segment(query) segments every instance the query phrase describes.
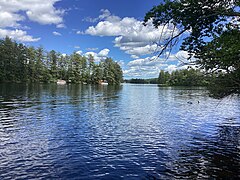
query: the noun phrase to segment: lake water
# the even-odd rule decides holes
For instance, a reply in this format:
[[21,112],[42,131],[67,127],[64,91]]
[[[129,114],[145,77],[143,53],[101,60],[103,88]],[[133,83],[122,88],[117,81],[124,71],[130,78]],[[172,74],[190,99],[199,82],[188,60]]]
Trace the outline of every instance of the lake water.
[[0,84],[0,179],[129,179],[201,179],[216,178],[235,179],[240,178],[240,99],[236,97],[230,97],[220,100],[210,98],[205,90],[200,88],[193,89],[175,88],[161,88],[156,85],[141,85],[103,86],[77,85],[42,85]]

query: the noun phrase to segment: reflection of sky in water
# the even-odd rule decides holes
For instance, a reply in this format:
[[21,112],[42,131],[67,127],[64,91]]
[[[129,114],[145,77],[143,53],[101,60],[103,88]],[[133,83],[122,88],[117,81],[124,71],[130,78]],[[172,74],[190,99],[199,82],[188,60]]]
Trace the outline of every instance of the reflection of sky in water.
[[[167,178],[171,177],[180,178],[236,177],[238,172],[235,167],[239,163],[240,116],[239,99],[234,97],[217,100],[209,98],[203,89],[190,90],[178,88],[160,88],[154,85],[126,85],[119,87],[104,86],[72,85],[66,86],[44,85],[33,86],[13,85],[8,87],[0,86],[0,115],[1,119],[0,124],[0,177],[8,179],[16,177],[27,178],[35,177],[52,178],[72,178],[81,176],[81,178],[130,178],[138,177],[143,178]],[[221,174],[224,168],[222,162],[226,163],[227,171]]]

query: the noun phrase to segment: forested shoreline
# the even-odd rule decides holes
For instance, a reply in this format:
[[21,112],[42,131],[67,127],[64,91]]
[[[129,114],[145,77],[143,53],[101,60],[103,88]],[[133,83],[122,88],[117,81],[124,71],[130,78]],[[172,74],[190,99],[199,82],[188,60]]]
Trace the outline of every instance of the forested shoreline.
[[210,81],[210,77],[205,74],[198,69],[189,68],[191,69],[187,69],[177,70],[170,73],[168,72],[160,71],[158,79],[158,83],[162,85],[173,86],[206,86],[208,85]]
[[42,82],[46,83],[55,82],[59,79],[65,80],[70,83],[80,83],[97,84],[102,81],[106,81],[110,84],[120,84],[123,79],[123,75],[122,70],[119,64],[110,58],[105,58],[98,62],[95,61],[93,56],[86,57],[79,54],[75,52],[70,55],[61,54],[53,50],[49,52],[41,47],[36,48],[27,46],[21,43],[18,43],[12,40],[8,36],[4,39],[0,40],[0,82]]
[[159,76],[158,78],[144,79],[135,79],[125,80],[126,83],[145,84],[158,84],[162,86],[208,86],[210,82],[211,78],[198,69],[188,68],[190,69],[187,69],[177,70],[170,73],[166,71],[162,70],[160,71]]
[[[83,56],[76,52],[74,52],[70,55],[62,54],[53,50],[47,51],[41,47],[36,48],[31,46],[29,47],[21,43],[18,43],[12,40],[8,36],[4,39],[0,40],[0,83],[6,82],[21,83],[56,83],[59,79],[64,80],[68,83],[98,84],[104,81],[108,82],[108,84],[119,84],[123,81],[123,73],[119,64],[110,58],[104,58],[97,62],[95,61],[93,56],[89,55],[88,57]],[[124,80],[126,83],[149,84],[159,84],[162,86],[207,86],[210,91],[210,94],[218,98],[226,96],[225,94],[238,92],[238,88],[232,85],[232,78],[229,78],[229,74],[217,71],[216,74],[207,74],[200,70],[191,68],[189,69],[177,70],[170,73],[161,70],[158,78],[144,79],[136,79]]]

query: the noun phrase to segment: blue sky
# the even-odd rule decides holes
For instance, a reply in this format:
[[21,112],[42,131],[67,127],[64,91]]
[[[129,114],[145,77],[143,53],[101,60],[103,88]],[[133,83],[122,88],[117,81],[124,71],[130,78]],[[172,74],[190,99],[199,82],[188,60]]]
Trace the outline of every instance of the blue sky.
[[[19,42],[22,42],[27,45],[42,46],[48,50],[56,50],[63,54],[70,54],[75,51],[86,56],[91,53],[94,56],[96,61],[106,57],[111,57],[121,65],[123,69],[125,78],[146,78],[157,77],[160,69],[171,71],[177,69],[179,64],[178,59],[185,59],[187,56],[187,52],[179,51],[177,47],[172,51],[168,61],[162,58],[156,58],[156,52],[161,49],[155,44],[160,40],[160,35],[162,31],[161,27],[155,29],[150,21],[147,26],[143,26],[142,23],[146,12],[151,9],[154,5],[158,5],[161,1],[153,0],[120,0],[116,1],[110,0],[15,0],[0,0],[0,38],[4,38],[7,35]],[[173,28],[169,27],[163,29],[164,34],[161,38],[165,39],[169,38]]]

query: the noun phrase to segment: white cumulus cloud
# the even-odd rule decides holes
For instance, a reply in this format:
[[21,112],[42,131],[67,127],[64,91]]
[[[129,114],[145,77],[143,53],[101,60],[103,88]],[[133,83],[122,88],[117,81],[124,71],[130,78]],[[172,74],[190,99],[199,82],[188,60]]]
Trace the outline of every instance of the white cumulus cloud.
[[57,24],[57,26],[55,27],[60,28],[66,28],[65,24]]
[[7,36],[15,40],[22,42],[33,42],[38,41],[41,39],[39,38],[34,38],[31,36],[26,34],[28,33],[26,31],[18,30],[19,29],[14,30],[10,30],[2,29],[0,27],[0,38],[5,38]]
[[[125,78],[154,78],[158,77],[160,70],[171,72],[182,69],[185,69],[189,67],[196,68],[192,65],[183,64],[183,62],[189,62],[187,59],[190,57],[186,51],[178,51],[177,53],[173,54],[170,55],[168,60],[166,62],[166,59],[155,56],[149,56],[145,58],[137,58],[129,62],[125,67],[123,72]],[[167,52],[166,57],[168,54]]]
[[165,41],[169,39],[172,35],[176,35],[178,32],[177,28],[173,34],[173,26],[160,26],[157,28],[155,28],[150,20],[145,27],[143,24],[143,22],[131,17],[127,17],[121,18],[117,16],[113,15],[107,10],[102,12],[102,18],[99,18],[101,15],[98,18],[98,20],[102,20],[95,26],[91,26],[86,29],[85,33],[94,36],[111,36],[115,37],[114,43],[116,47],[118,47],[124,51],[128,54],[138,56],[151,54],[160,50],[161,50],[161,47],[157,45],[157,43]]
[[154,78],[158,77],[160,70],[165,68],[169,65],[167,64],[166,64],[164,60],[155,56],[151,56],[144,58],[140,58],[130,61],[127,65],[125,70],[123,71],[125,79],[126,78]]
[[62,36],[62,34],[58,32],[54,31],[53,34],[53,35],[58,36]]
[[82,20],[88,22],[89,22],[93,23],[98,21],[101,20],[102,20],[110,16],[111,14],[109,10],[105,9],[101,9],[100,12],[103,13],[96,18],[87,17]]
[[131,55],[131,58],[136,59],[140,57],[136,55]]
[[169,65],[169,66],[164,69],[164,70],[169,72],[170,73],[177,70],[177,66],[175,65]]
[[90,55],[91,55],[95,58],[93,59],[98,62],[99,61],[107,57],[108,57],[108,55],[110,51],[110,50],[106,48],[104,49],[103,49],[97,53],[95,52],[90,51],[85,53],[84,55],[87,57]]
[[[0,3],[0,11],[5,14],[3,15],[12,23],[4,25],[6,26],[5,27],[13,26],[11,24],[18,24],[18,21],[22,21],[23,19],[21,14],[20,16],[20,12],[25,12],[28,18],[32,21],[37,22],[41,24],[54,24],[58,25],[63,23],[63,18],[62,18],[64,11],[59,9],[54,8],[54,4],[61,0],[1,0]],[[4,22],[0,21],[1,26],[3,27],[3,23]]]
[[77,54],[82,55],[83,52],[80,50],[76,52]]
[[[59,28],[64,27],[63,20],[63,18],[64,10],[54,8],[54,4],[61,0],[0,0],[0,19],[1,37],[5,34],[11,37],[16,40],[24,42],[28,42],[35,41],[39,40],[39,38],[33,38],[33,37],[29,35],[28,36],[26,31],[22,31],[27,27],[23,25],[21,23],[27,19],[34,22],[45,25],[48,24],[54,24]],[[18,29],[13,30],[11,29],[16,28]],[[23,30],[19,30],[19,29],[23,29]]]
[[107,57],[110,51],[109,49],[105,49],[101,50],[98,54],[98,56],[103,57]]
[[18,27],[21,25],[17,22],[24,20],[24,17],[20,15],[13,13],[4,11],[0,11],[0,27],[4,28],[7,27]]

